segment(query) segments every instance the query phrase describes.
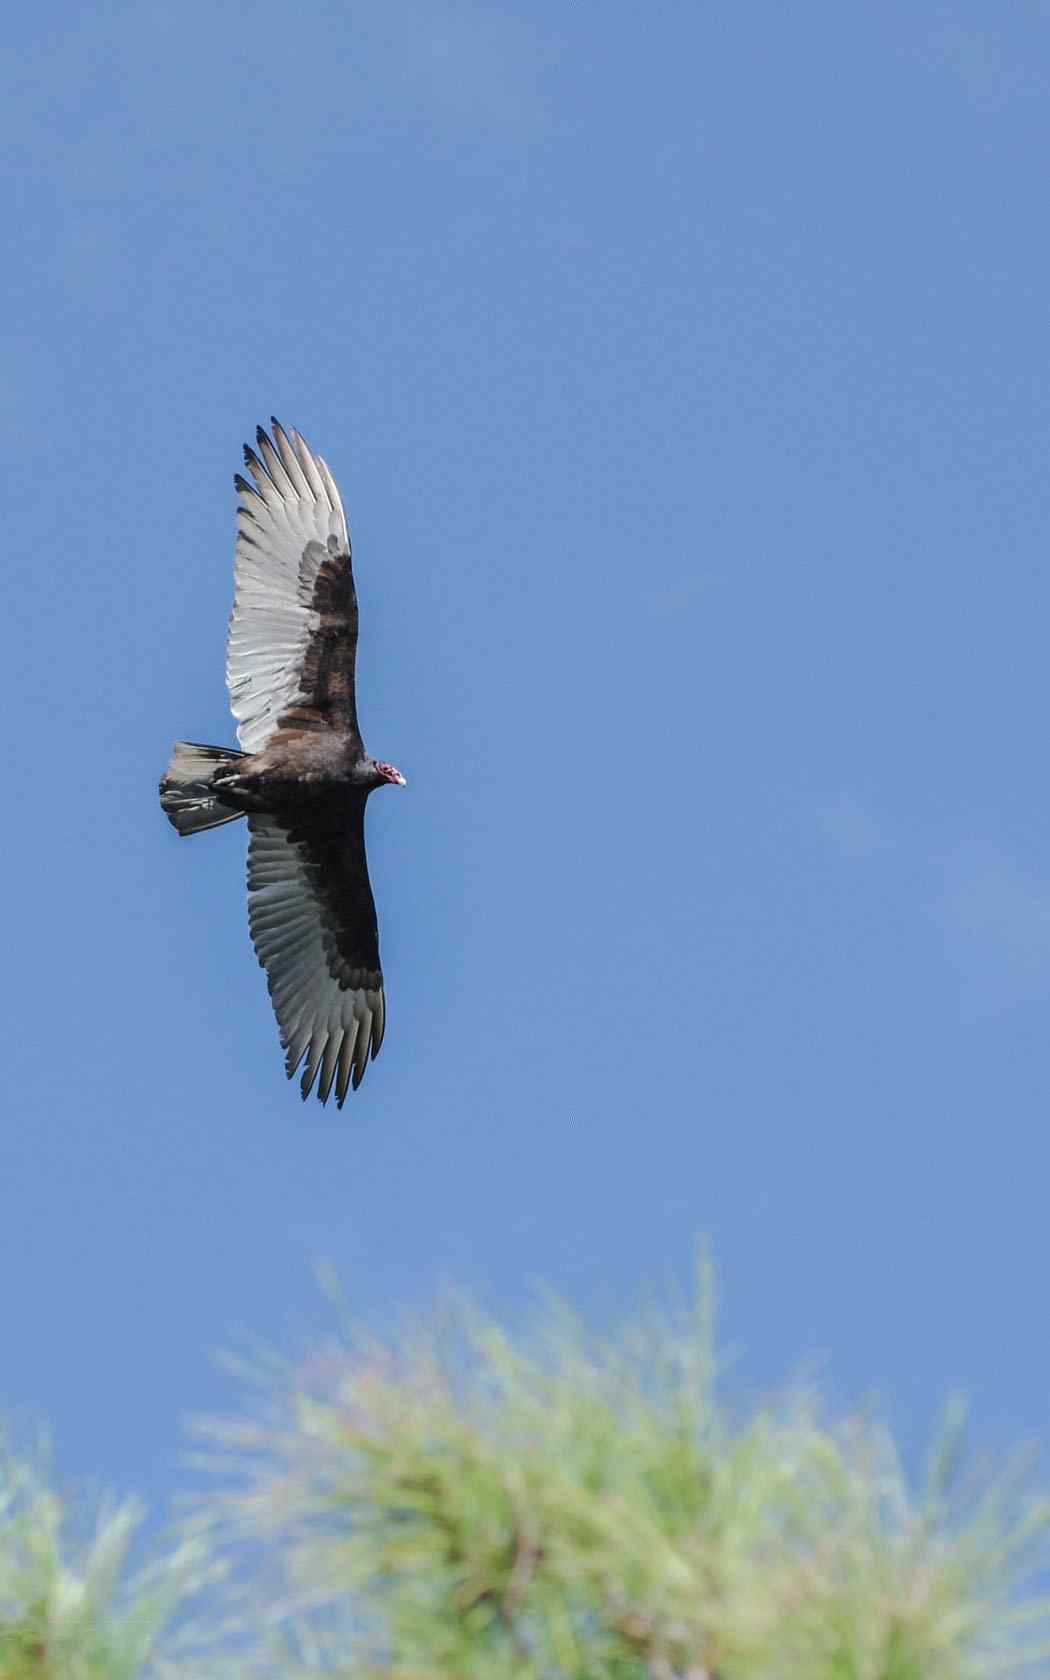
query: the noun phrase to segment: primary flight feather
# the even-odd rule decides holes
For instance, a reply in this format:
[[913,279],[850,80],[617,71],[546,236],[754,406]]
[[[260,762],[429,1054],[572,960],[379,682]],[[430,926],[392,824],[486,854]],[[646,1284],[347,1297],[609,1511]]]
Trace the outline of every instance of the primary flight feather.
[[386,1022],[376,914],[365,857],[364,812],[369,792],[383,784],[405,785],[400,770],[367,755],[357,723],[355,684],[358,609],[342,498],[327,466],[298,433],[271,420],[272,437],[259,427],[256,450],[246,445],[243,456],[252,481],[238,473],[235,597],[228,637],[227,680],[241,751],[179,741],[160,784],[161,805],[180,835],[191,835],[246,815],[249,827],[248,894],[250,934],[267,978],[290,1079],[302,1065],[301,1089],[304,1100],[315,1084],[322,1103],[334,1088],[339,1107],[380,1049]]

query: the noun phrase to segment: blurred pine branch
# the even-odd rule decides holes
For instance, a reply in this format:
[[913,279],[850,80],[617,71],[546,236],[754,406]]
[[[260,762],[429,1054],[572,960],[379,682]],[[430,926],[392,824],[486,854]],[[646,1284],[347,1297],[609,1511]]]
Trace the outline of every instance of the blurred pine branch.
[[531,1334],[513,1338],[467,1304],[449,1304],[428,1328],[387,1343],[346,1327],[301,1368],[262,1353],[238,1365],[254,1394],[242,1417],[200,1426],[221,1488],[178,1541],[140,1565],[142,1513],[135,1503],[78,1500],[55,1491],[44,1453],[0,1451],[0,1680],[233,1680],[234,1674],[285,1680],[921,1680],[1013,1680],[1050,1673],[1050,1602],[1038,1588],[1046,1569],[1050,1503],[1031,1492],[1029,1467],[1020,1459],[980,1486],[961,1477],[961,1419],[949,1417],[920,1491],[910,1489],[887,1430],[868,1416],[827,1423],[810,1392],[794,1389],[738,1419],[719,1400],[709,1270],[703,1269],[696,1304],[672,1321],[654,1314],[606,1340],[594,1339],[562,1304],[549,1300]]
[[0,1445],[0,1680],[173,1680],[199,1672],[195,1664],[184,1666],[195,1631],[187,1616],[188,1603],[222,1573],[209,1559],[200,1538],[184,1539],[140,1566],[131,1566],[130,1555],[136,1547],[144,1514],[137,1502],[77,1499],[58,1493],[49,1479],[47,1454],[41,1445],[19,1455],[5,1444]]
[[959,1420],[949,1420],[921,1494],[911,1493],[887,1430],[866,1417],[827,1425],[809,1394],[793,1392],[735,1422],[717,1400],[709,1272],[705,1268],[691,1323],[650,1319],[605,1342],[592,1339],[564,1308],[550,1302],[533,1336],[514,1340],[466,1305],[444,1311],[439,1326],[388,1345],[348,1330],[300,1371],[269,1359],[249,1370],[261,1399],[252,1418],[201,1425],[227,1489],[212,1504],[207,1527],[226,1546],[254,1545],[258,1576],[241,1617],[260,1641],[259,1673],[407,1680],[1013,1680],[1050,1671],[1050,1602],[1032,1584],[1045,1565],[1050,1503],[1029,1493],[1024,1465],[1014,1465],[983,1491],[958,1489]]

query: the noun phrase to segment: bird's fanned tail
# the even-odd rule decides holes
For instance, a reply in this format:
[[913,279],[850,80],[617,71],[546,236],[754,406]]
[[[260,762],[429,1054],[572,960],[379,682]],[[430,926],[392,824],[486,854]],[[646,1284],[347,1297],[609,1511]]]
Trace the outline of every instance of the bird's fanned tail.
[[176,742],[170,764],[160,782],[160,801],[167,816],[180,835],[186,836],[222,825],[244,815],[242,810],[224,801],[211,787],[211,779],[217,770],[230,766],[246,755],[234,750],[187,742]]

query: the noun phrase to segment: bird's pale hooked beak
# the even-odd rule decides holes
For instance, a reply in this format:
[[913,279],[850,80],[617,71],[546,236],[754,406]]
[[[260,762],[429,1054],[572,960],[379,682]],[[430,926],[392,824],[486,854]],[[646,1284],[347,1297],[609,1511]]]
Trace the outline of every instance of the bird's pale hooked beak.
[[406,786],[407,784],[407,778],[399,771],[395,771],[394,775],[392,779],[395,785]]

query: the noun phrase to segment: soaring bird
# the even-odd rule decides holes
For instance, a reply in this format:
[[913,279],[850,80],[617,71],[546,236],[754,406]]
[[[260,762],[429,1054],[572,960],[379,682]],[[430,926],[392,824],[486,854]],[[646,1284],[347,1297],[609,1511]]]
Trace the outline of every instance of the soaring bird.
[[366,754],[356,714],[355,677],[358,613],[348,531],[340,493],[326,464],[297,433],[271,420],[272,438],[258,427],[256,451],[246,444],[243,457],[253,482],[236,473],[235,601],[229,624],[226,673],[241,751],[179,741],[160,784],[161,805],[180,835],[191,835],[246,816],[250,833],[247,876],[250,932],[275,1009],[289,1079],[303,1066],[300,1089],[305,1100],[314,1085],[323,1104],[334,1087],[340,1108],[351,1084],[355,1090],[384,1039],[385,1007],[376,915],[365,855],[364,818],[368,795],[379,786],[406,784],[397,767]]

